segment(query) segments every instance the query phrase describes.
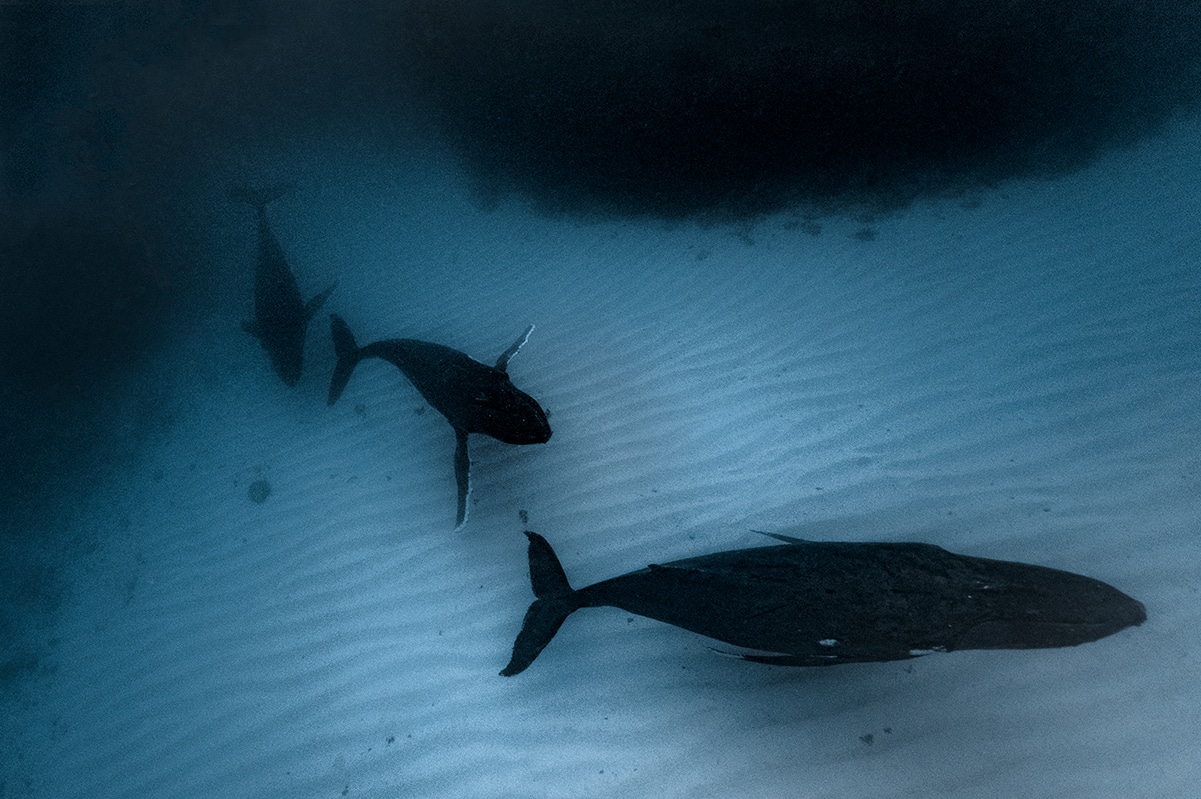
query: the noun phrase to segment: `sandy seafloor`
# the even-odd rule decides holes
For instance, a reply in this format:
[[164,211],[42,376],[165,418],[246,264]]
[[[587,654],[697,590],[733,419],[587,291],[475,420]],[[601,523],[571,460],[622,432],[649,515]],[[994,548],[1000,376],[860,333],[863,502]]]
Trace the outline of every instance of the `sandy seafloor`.
[[[49,643],[55,666],[3,701],[4,798],[243,797],[1181,797],[1197,795],[1201,699],[1201,122],[1193,120],[1065,178],[1011,184],[869,220],[777,216],[749,226],[543,218],[516,201],[483,208],[452,161],[417,151],[339,160],[336,147],[248,156],[260,175],[296,178],[299,190],[270,207],[270,219],[307,296],[340,279],[327,309],[344,315],[362,340],[407,336],[442,342],[490,363],[531,322],[538,327],[509,371],[551,413],[553,440],[521,449],[475,436],[471,519],[454,533],[453,432],[390,365],[363,364],[337,407],[324,407],[332,356],[324,312],[311,329],[306,373],[296,390],[284,387],[239,323],[250,311],[253,215],[226,202],[222,174],[196,194],[213,212],[212,257],[232,274],[228,307],[182,338],[130,396],[161,418],[134,463],[114,463],[74,518],[93,546],[71,566],[70,589]],[[1075,570],[1107,581],[1146,603],[1148,622],[1096,643],[1064,650],[953,653],[904,662],[811,669],[769,668],[713,653],[711,640],[609,608],[578,612],[526,673],[499,678],[530,597],[520,511],[555,547],[576,586],[662,561],[767,542],[754,529],[824,540],[927,541],[958,552]],[[263,477],[273,486],[266,503],[249,501],[248,485]]]

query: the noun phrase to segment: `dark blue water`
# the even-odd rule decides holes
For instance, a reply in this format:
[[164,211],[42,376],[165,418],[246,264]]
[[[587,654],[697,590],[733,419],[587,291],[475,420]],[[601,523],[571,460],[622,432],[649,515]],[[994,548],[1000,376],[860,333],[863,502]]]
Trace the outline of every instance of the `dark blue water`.
[[[739,794],[744,795],[1187,795],[1197,776],[1190,747],[1198,666],[1195,610],[1201,295],[1196,103],[1201,19],[1188,3],[1099,1],[1051,12],[1035,3],[966,10],[954,2],[810,7],[586,3],[567,14],[546,4],[410,3],[370,10],[261,3],[0,8],[0,230],[5,254],[0,273],[0,797]],[[530,596],[522,528],[552,540],[576,586],[670,559],[762,543],[755,529],[829,540],[924,540],[960,552],[1075,570],[1110,582],[1147,604],[1147,624],[1082,648],[1033,653],[975,653],[825,670],[775,670],[714,655],[707,640],[613,610],[579,612],[525,675],[498,678]],[[330,310],[344,316],[362,338],[413,337],[449,345],[489,364],[531,323],[537,325],[509,374],[549,411],[553,439],[517,448],[473,436],[470,523],[455,533],[454,432],[387,363],[363,364],[337,406],[327,409]],[[304,373],[288,388],[242,325],[253,315],[256,218],[228,189],[293,182],[266,214],[304,299],[339,281],[306,335]]]

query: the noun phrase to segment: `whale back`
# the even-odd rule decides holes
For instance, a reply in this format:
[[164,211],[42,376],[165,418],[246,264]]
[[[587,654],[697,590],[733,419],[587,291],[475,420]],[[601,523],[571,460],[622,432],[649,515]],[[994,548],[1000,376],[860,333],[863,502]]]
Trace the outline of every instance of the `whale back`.
[[543,443],[550,439],[551,431],[544,411],[534,399],[514,386],[506,372],[480,362],[463,353],[443,345],[412,339],[390,339],[369,344],[361,348],[361,357],[378,357],[393,363],[414,386],[428,403],[442,414],[456,430],[487,435],[509,444]]
[[1109,585],[1084,576],[1038,566],[957,555],[933,545],[914,543],[797,543],[729,551],[652,566],[578,590],[581,606],[611,605],[738,646],[785,657],[754,657],[765,662],[810,665],[903,659],[937,650],[1066,647],[1100,638],[1146,619],[1142,605]]

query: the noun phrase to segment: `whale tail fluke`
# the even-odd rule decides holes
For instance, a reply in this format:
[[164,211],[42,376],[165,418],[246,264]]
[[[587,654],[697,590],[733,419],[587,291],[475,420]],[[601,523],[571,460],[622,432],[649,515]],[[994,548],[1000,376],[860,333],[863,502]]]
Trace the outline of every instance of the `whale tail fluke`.
[[503,676],[513,676],[522,672],[532,663],[554,636],[568,616],[580,607],[576,592],[571,587],[557,557],[548,542],[537,533],[526,531],[529,542],[529,565],[531,584],[536,598],[527,611],[520,631],[515,641],[509,664],[499,673]]
[[331,333],[334,345],[337,361],[331,381],[327,405],[332,406],[339,399],[361,357],[359,348],[352,332],[344,320],[336,314],[331,314]]

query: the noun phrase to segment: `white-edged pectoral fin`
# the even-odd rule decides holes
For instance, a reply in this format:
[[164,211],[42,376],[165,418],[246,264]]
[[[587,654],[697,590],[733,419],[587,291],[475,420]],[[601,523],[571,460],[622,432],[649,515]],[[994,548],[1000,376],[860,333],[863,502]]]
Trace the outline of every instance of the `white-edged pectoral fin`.
[[534,325],[530,325],[525,331],[520,338],[503,353],[498,358],[495,368],[499,371],[507,373],[508,364],[511,358],[524,346],[535,327]]
[[454,459],[455,473],[458,491],[457,504],[456,530],[460,529],[466,524],[468,513],[468,500],[470,492],[470,458],[468,448],[468,435],[466,431],[456,429],[456,449]]

